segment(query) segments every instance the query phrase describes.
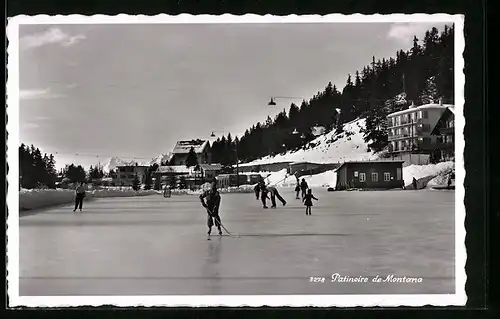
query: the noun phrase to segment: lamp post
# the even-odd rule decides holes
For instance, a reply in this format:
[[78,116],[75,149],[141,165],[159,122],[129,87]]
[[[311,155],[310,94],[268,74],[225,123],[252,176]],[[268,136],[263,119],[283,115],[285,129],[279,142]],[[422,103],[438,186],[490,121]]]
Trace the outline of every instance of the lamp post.
[[294,97],[278,96],[273,96],[275,97],[271,97],[270,102],[268,102],[268,106],[276,106],[276,104],[275,100],[278,99],[296,99],[300,99],[304,100],[304,98],[302,97]]

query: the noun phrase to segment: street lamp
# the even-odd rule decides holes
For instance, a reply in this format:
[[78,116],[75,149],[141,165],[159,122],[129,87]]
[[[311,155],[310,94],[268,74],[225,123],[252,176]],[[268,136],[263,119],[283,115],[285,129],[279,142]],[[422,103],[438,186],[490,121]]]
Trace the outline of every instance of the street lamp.
[[300,99],[304,100],[304,98],[302,97],[288,97],[282,96],[284,97],[276,96],[275,97],[271,97],[270,102],[268,102],[268,106],[275,106],[276,104],[275,100],[278,99]]

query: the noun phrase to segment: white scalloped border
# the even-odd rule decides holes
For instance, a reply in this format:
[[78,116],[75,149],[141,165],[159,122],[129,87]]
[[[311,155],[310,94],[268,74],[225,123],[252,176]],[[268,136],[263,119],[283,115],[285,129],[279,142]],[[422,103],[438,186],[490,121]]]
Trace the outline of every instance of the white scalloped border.
[[[464,29],[464,16],[444,14],[411,14],[365,15],[361,14],[345,15],[341,14],[319,15],[291,15],[283,16],[250,14],[240,15],[193,15],[189,14],[169,15],[163,14],[152,16],[119,14],[114,16],[104,15],[85,16],[81,15],[42,15],[30,16],[24,15],[8,18],[7,35],[9,42],[8,50],[7,110],[8,120],[7,124],[8,140],[7,160],[9,164],[7,201],[9,212],[7,223],[8,289],[9,307],[25,306],[30,307],[67,307],[113,305],[120,307],[142,306],[199,307],[211,307],[224,306],[239,307],[243,306],[256,307],[266,306],[283,307],[366,307],[381,306],[385,307],[412,306],[416,307],[428,305],[439,306],[465,305],[467,298],[465,290],[466,278],[465,266],[467,257],[465,243],[465,191],[464,187],[465,173],[463,154],[465,145],[464,136],[465,119],[464,114],[464,91],[465,81],[463,52],[465,48]],[[259,295],[201,296],[35,296],[19,296],[19,204],[18,200],[19,174],[18,168],[19,122],[19,106],[18,43],[18,29],[20,24],[147,24],[170,23],[174,24],[187,23],[191,24],[216,23],[373,23],[376,22],[406,23],[431,22],[455,23],[455,106],[457,111],[455,117],[456,164],[455,217],[455,265],[456,287],[455,294],[441,295]]]

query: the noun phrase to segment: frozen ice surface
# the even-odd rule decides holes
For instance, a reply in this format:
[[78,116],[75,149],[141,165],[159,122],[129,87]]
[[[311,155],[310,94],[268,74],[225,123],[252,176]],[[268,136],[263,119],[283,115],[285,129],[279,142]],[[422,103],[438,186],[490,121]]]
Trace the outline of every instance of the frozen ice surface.
[[[122,198],[104,198],[84,203],[84,213],[73,213],[70,205],[45,210],[20,218],[20,295],[173,295],[196,294],[205,295],[234,294],[449,294],[455,291],[454,205],[454,191],[426,191],[328,192],[320,188],[312,191],[319,200],[315,201],[311,216],[306,216],[300,200],[295,200],[293,189],[280,189],[288,204],[264,211],[253,194],[222,194],[222,222],[231,233],[242,235],[238,238],[213,236],[211,242],[206,239],[206,215],[196,196],[187,195],[168,198],[157,196]],[[422,277],[422,283],[333,283],[329,280],[334,272],[344,276],[399,276]],[[309,283],[310,276],[324,276],[325,283]]]

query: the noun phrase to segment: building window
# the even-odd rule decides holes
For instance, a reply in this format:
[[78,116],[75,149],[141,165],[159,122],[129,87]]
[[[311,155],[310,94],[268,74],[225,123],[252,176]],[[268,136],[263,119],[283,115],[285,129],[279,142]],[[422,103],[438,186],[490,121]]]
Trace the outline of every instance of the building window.
[[430,125],[428,124],[423,124],[422,129],[423,132],[429,132],[430,130]]
[[371,173],[371,178],[372,182],[378,182],[378,173]]
[[366,180],[366,174],[364,173],[359,173],[359,181],[361,182],[365,182]]
[[428,112],[429,111],[425,110],[423,112],[423,118],[426,119],[428,118]]
[[418,119],[422,119],[422,111],[418,111]]
[[388,172],[384,172],[384,181],[390,181],[390,173]]

